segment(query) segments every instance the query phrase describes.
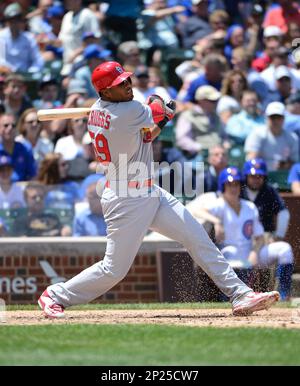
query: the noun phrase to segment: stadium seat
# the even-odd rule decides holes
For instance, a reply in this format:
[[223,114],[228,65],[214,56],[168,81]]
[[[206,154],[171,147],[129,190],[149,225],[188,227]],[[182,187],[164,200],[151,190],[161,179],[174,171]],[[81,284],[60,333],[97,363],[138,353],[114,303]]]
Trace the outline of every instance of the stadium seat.
[[288,179],[289,170],[278,170],[276,171],[272,171],[268,172],[268,180],[271,185],[276,189],[283,192],[283,191],[288,192],[286,191],[290,191],[290,186],[287,181]]
[[245,154],[244,149],[242,145],[235,145],[229,150],[228,155],[228,159],[229,165],[239,167],[237,168],[242,169],[243,165],[245,161]]
[[74,215],[74,211],[73,209],[65,208],[47,208],[47,212],[50,213],[57,215],[62,225],[65,225],[72,226],[73,222]]
[[26,208],[17,208],[15,209],[1,209],[0,212],[0,218],[5,226],[7,234],[10,235],[11,235],[13,225],[16,219],[25,214],[27,210]]
[[175,140],[174,125],[170,124],[166,125],[159,135],[159,140],[166,142],[171,145],[174,146],[175,144]]
[[162,51],[161,69],[163,76],[168,84],[178,90],[179,90],[182,85],[182,82],[175,72],[176,67],[186,60],[191,60],[194,58],[194,54],[193,50],[187,49],[166,49]]

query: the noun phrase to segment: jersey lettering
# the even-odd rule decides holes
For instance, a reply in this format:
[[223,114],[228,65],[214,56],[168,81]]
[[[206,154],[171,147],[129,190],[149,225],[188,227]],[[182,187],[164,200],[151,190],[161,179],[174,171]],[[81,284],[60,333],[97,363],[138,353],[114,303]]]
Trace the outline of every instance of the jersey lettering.
[[108,130],[110,126],[111,115],[110,117],[110,115],[106,115],[105,122],[105,124],[104,129]]
[[89,118],[88,125],[95,126],[96,126],[106,129],[104,130],[108,130],[110,127],[111,116],[109,114],[105,113],[105,111],[94,110],[90,113]]

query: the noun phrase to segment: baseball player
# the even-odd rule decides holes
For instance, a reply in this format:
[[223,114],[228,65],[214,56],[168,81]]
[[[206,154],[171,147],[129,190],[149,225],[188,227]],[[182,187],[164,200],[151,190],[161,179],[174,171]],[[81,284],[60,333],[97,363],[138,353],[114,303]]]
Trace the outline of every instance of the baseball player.
[[240,198],[241,189],[242,175],[236,167],[228,167],[221,172],[219,176],[219,189],[222,193],[222,195],[204,208],[200,209],[199,213],[201,217],[214,224],[217,243],[221,248],[222,252],[231,265],[241,269],[244,281],[251,280],[252,267],[255,265],[262,268],[268,267],[274,263],[278,263],[282,273],[280,276],[279,291],[284,301],[289,294],[291,285],[291,271],[290,269],[293,265],[294,258],[291,245],[283,241],[279,241],[265,244],[264,233],[264,229],[259,220],[259,213],[255,204],[249,201]]
[[64,317],[64,309],[70,306],[89,302],[105,293],[125,277],[149,228],[181,243],[189,252],[192,257],[230,299],[232,303],[234,315],[248,315],[255,311],[266,309],[279,299],[278,292],[255,293],[239,279],[221,253],[211,241],[204,229],[192,216],[181,203],[165,190],[153,184],[152,173],[152,142],[160,133],[164,126],[175,114],[175,101],[165,103],[161,98],[154,95],[149,98],[147,104],[143,104],[133,99],[131,72],[126,72],[118,62],[103,62],[92,72],[92,83],[100,97],[93,106],[89,118],[88,127],[98,159],[104,166],[107,180],[101,199],[104,217],[107,225],[107,248],[103,260],[86,269],[68,281],[49,286],[40,297],[38,302],[47,317],[60,318]]
[[[264,229],[265,234],[265,238],[268,242],[283,241],[288,228],[290,216],[289,212],[284,202],[278,193],[267,181],[267,167],[266,163],[263,159],[256,158],[244,162],[243,173],[244,183],[242,187],[241,197],[254,203],[258,209],[259,217]],[[285,258],[281,259],[278,253],[277,277],[279,278],[279,291],[281,300],[289,300],[291,292],[292,277],[294,266],[293,261],[287,262]],[[270,265],[274,263],[270,255],[268,265]],[[284,245],[280,243],[275,248],[279,248]],[[286,243],[284,244],[286,248]]]

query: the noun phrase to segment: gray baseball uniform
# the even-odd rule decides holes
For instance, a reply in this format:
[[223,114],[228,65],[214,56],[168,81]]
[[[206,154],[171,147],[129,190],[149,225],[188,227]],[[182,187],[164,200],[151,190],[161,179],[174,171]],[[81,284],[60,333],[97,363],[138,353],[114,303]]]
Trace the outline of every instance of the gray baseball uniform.
[[[181,243],[188,251],[197,264],[207,273],[221,290],[229,297],[231,301],[246,293],[251,291],[236,275],[221,253],[212,242],[203,228],[177,199],[160,187],[151,184],[152,147],[148,131],[141,128],[150,128],[154,126],[151,109],[137,101],[115,103],[99,100],[93,105],[89,120],[88,126],[98,158],[105,164],[108,183],[102,195],[101,202],[107,227],[107,244],[106,253],[103,260],[86,269],[76,276],[65,283],[59,283],[48,287],[49,294],[57,302],[65,307],[88,302],[102,295],[119,282],[127,273],[149,228]],[[133,180],[140,182],[138,186]]]

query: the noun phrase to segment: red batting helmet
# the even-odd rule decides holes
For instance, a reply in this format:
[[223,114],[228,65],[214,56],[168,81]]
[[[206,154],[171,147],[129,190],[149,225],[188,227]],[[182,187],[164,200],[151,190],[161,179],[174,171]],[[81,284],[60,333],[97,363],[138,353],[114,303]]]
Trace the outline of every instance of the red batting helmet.
[[117,62],[112,61],[108,61],[101,64],[95,68],[92,74],[91,80],[93,85],[97,92],[98,92],[106,88],[110,88],[117,85],[121,83],[129,77],[132,76],[132,72],[126,72],[122,66],[122,65]]

